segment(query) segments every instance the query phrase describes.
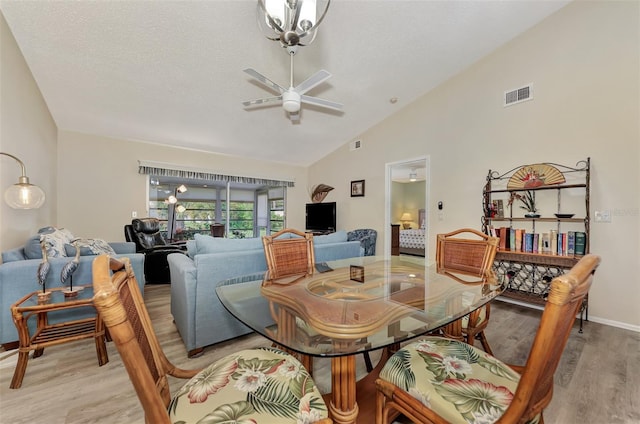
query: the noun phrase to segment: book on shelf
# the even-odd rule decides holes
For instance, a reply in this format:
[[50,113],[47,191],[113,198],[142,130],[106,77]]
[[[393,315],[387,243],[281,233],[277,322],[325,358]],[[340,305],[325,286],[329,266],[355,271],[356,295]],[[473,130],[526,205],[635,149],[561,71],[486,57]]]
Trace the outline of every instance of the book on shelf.
[[557,252],[555,252],[559,255],[563,255],[564,254],[563,249],[563,235],[562,233],[558,233],[557,236],[557,242],[556,240],[557,246]]
[[551,252],[550,241],[550,234],[548,233],[542,233],[541,237],[541,246],[540,253],[547,253],[547,254]]
[[557,249],[558,245],[557,241],[558,239],[558,235],[557,230],[551,230],[549,233],[550,253],[553,255],[559,254]]
[[526,233],[525,232],[524,237],[523,251],[527,253],[533,253],[533,242],[534,234],[532,233]]
[[508,244],[507,241],[509,232],[509,228],[507,227],[501,227],[499,230],[498,235],[500,240],[499,245],[499,249],[504,251],[508,248]]
[[541,253],[541,240],[540,235],[539,233],[535,233],[533,234],[533,238],[532,245],[533,253]]
[[508,245],[507,247],[512,250],[516,250],[516,233],[515,229],[511,228],[509,228],[509,236]]
[[574,247],[575,255],[585,255],[586,251],[586,233],[584,232],[575,232],[575,245]]
[[520,229],[515,229],[515,239],[514,237],[515,245],[515,250],[518,251],[523,251],[523,235],[524,230]]
[[573,231],[568,231],[567,234],[567,245],[566,254],[569,255],[574,255],[575,253],[575,232]]

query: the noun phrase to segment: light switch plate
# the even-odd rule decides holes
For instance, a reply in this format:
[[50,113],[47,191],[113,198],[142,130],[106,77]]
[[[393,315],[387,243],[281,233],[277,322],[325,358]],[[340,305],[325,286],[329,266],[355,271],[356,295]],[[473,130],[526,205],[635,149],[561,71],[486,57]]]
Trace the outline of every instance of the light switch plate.
[[594,218],[595,222],[606,223],[610,223],[611,221],[611,211],[609,210],[604,210],[600,211],[595,211],[594,214]]

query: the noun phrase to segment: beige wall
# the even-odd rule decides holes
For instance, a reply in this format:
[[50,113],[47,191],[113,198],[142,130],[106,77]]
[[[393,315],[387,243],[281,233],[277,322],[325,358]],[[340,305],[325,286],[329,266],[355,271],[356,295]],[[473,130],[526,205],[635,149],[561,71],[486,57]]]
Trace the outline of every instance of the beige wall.
[[[591,214],[595,210],[612,210],[612,223],[591,223],[591,250],[603,258],[590,299],[590,318],[640,330],[640,286],[639,215],[640,172],[639,83],[640,67],[639,2],[578,2],[570,4],[538,25],[391,117],[361,134],[362,148],[351,153],[347,144],[311,166],[309,170],[309,180],[335,186],[341,227],[374,227],[384,234],[384,207],[385,163],[420,156],[430,156],[429,244],[435,246],[435,234],[463,227],[480,228],[481,192],[489,168],[505,172],[519,165],[546,161],[571,165],[590,156],[592,160]],[[501,103],[503,92],[533,82],[534,100],[506,108]],[[366,179],[367,192],[364,198],[350,198],[347,191],[349,180]],[[437,219],[436,204],[440,200],[444,202],[443,220]]]
[[146,216],[148,210],[146,202],[147,188],[147,176],[138,174],[138,160],[155,161],[211,170],[216,173],[288,180],[294,179],[295,187],[287,189],[287,225],[297,228],[304,228],[304,205],[308,200],[306,177],[306,168],[282,164],[251,160],[233,156],[214,154],[104,137],[60,131],[58,141],[59,170],[58,225],[70,229],[74,235],[116,241],[124,241],[123,225],[131,222],[131,212],[136,211],[139,216]]
[[16,161],[6,156],[0,156],[0,235],[0,251],[23,245],[27,238],[40,228],[56,221],[56,126],[38,88],[10,31],[3,15],[0,12],[0,151],[11,154],[19,158],[24,164],[31,183],[40,186],[46,194],[46,201],[40,209],[32,210],[13,210],[3,200],[4,192],[9,185],[16,184],[21,173],[21,169]]

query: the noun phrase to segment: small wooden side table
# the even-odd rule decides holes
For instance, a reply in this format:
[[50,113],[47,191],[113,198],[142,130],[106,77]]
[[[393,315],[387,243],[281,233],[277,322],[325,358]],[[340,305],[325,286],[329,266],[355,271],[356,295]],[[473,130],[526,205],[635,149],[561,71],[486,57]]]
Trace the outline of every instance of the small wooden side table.
[[[49,324],[48,314],[57,311],[84,308],[93,308],[92,298],[93,294],[92,285],[80,286],[76,297],[66,297],[63,292],[67,290],[66,286],[47,289],[50,295],[46,300],[42,298],[41,291],[33,292],[23,297],[11,306],[11,313],[19,335],[19,350],[16,368],[10,386],[11,390],[20,388],[26,369],[30,351],[34,351],[33,355],[34,359],[42,355],[45,347],[88,338],[95,338],[99,367],[109,362],[105,342],[105,327],[98,314],[88,318]],[[28,326],[28,319],[34,316],[37,322],[35,333],[31,336]]]

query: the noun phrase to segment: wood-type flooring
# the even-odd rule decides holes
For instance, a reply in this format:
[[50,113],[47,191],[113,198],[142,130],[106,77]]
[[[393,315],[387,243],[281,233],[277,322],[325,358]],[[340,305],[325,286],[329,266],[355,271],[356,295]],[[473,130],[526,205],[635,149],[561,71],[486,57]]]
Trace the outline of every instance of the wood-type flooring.
[[[9,389],[17,356],[16,351],[0,352],[0,423],[86,424],[93,423],[116,424],[144,424],[143,412],[113,343],[108,343],[109,363],[102,367],[98,366],[93,340],[83,340],[46,349],[43,356],[29,361],[22,387],[15,390]],[[577,324],[573,331],[556,375],[553,401],[544,414],[546,424],[587,424],[640,423],[640,333],[587,321],[583,334],[579,334]],[[205,348],[201,356],[189,359],[170,315],[169,298],[169,285],[147,285],[145,292],[146,303],[161,344],[169,359],[182,368],[197,368],[202,367],[229,353],[250,347],[271,345],[268,341],[257,335],[253,334]],[[487,334],[495,355],[507,363],[524,364],[542,311],[497,301],[492,304],[491,322]],[[314,364],[314,377],[322,391],[329,391],[330,377],[329,360],[315,359]],[[359,377],[366,373],[362,359],[362,355],[358,355]],[[171,378],[171,388],[174,393],[184,382]],[[375,360],[379,357],[374,353],[371,358]]]

